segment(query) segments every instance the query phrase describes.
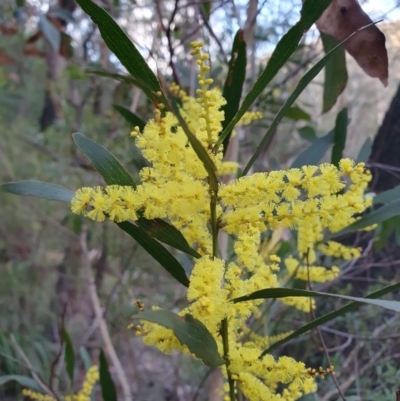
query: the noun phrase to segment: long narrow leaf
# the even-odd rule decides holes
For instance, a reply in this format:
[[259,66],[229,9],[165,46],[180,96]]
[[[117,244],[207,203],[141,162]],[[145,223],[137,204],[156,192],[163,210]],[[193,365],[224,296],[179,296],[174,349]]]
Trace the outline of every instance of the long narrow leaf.
[[[74,134],[74,140],[85,155],[92,163],[96,170],[101,174],[108,185],[124,185],[136,187],[134,180],[114,156],[105,148],[81,134]],[[168,223],[159,219],[153,221],[149,221],[143,218],[139,218],[139,227],[134,226],[136,235],[139,236],[140,232],[143,237],[154,237],[165,243],[193,256],[198,257],[198,253],[191,248],[183,236],[175,227]],[[160,246],[157,241],[153,241]]]
[[181,265],[171,253],[158,242],[154,239],[147,235],[145,231],[131,223],[127,222],[120,223],[116,223],[119,227],[133,238],[167,271],[179,282],[188,288],[189,281],[186,275],[185,271]]
[[171,246],[176,249],[195,257],[195,258],[199,258],[201,255],[192,248],[190,246],[180,231],[173,226],[161,219],[156,219],[150,220],[140,217],[136,223],[143,230],[147,233],[150,237],[155,238],[164,243]]
[[400,198],[394,201],[386,204],[374,211],[365,215],[355,222],[338,232],[332,235],[331,238],[334,238],[350,232],[357,231],[363,229],[372,225],[380,223],[394,216],[400,215]]
[[128,109],[124,107],[114,104],[113,103],[113,108],[129,123],[132,127],[137,126],[139,127],[140,131],[144,131],[143,130],[145,126],[145,122],[139,117]]
[[212,367],[220,366],[224,363],[224,359],[222,359],[218,352],[218,347],[216,341],[203,323],[187,313],[183,318],[172,312],[161,310],[154,310],[142,312],[133,316],[136,318],[156,323],[174,331],[174,333],[181,343],[182,344],[187,346],[190,352],[203,361],[205,365]]
[[131,176],[111,153],[102,146],[98,144],[84,135],[76,132],[73,136],[75,142],[80,149],[93,165],[96,170],[101,174],[108,185],[116,185],[137,187],[136,186],[135,182]]
[[77,0],[77,2],[82,8],[91,18],[98,27],[106,45],[114,54],[131,75],[140,82],[148,86],[150,90],[146,90],[146,94],[150,99],[154,100],[156,92],[161,91],[160,83],[140,53],[133,44],[127,35],[108,13],[106,10],[98,6],[90,0]]
[[57,29],[55,25],[53,25],[45,15],[39,15],[39,19],[38,24],[40,29],[47,40],[55,51],[59,51],[61,43],[61,34],[60,30]]
[[[229,68],[223,90],[223,96],[227,102],[222,109],[224,111],[225,117],[223,124],[223,130],[228,125],[238,111],[242,94],[243,84],[245,79],[247,59],[246,54],[246,44],[244,40],[244,31],[240,29],[236,33],[232,47],[231,58],[229,62]],[[225,138],[223,142],[223,151],[225,155],[229,142],[232,131],[230,131]]]
[[[357,309],[361,304],[358,302],[353,302],[337,310],[320,317],[305,325],[296,330],[292,333],[283,339],[276,342],[267,349],[263,351],[260,357],[267,354],[271,352],[280,346],[286,343],[292,339],[299,337],[301,335],[306,333],[314,328],[330,321],[334,319],[347,313]],[[393,285],[384,288],[368,295],[363,299],[374,299],[397,290],[400,289],[400,282]]]
[[379,204],[383,204],[392,203],[390,202],[396,201],[400,199],[400,185],[388,190],[383,192],[374,197],[374,203],[375,205]]
[[372,149],[372,141],[370,137],[368,137],[364,142],[360,150],[356,160],[357,163],[362,162],[366,163],[367,162],[368,162]]
[[[339,96],[343,91],[347,84],[348,76],[346,64],[345,50],[342,46],[336,52],[331,62],[326,65],[325,69],[325,73],[323,95],[323,107],[322,112],[325,113],[329,111],[335,104]],[[335,47],[339,43],[332,36],[321,33],[321,37],[325,53],[327,53]]]
[[322,137],[317,139],[307,148],[301,153],[297,157],[293,162],[291,166],[293,168],[299,168],[306,165],[315,165],[319,163],[333,143],[334,132],[332,131]]
[[293,297],[330,297],[355,301],[356,302],[368,304],[381,307],[390,310],[397,312],[400,312],[400,302],[395,301],[377,300],[365,298],[354,297],[345,295],[305,290],[288,288],[268,288],[231,300],[235,303],[248,301],[258,299],[263,299]]
[[1,185],[1,189],[7,192],[19,195],[28,195],[50,200],[65,202],[70,202],[74,195],[73,191],[59,185],[53,184],[37,181],[20,181],[18,182],[13,182]]
[[29,377],[20,375],[3,375],[5,376],[0,376],[0,386],[1,386],[11,381],[15,381],[17,382],[24,387],[29,388],[36,391],[40,391],[41,389],[39,385],[37,384],[35,380]]
[[[90,0],[76,0],[82,8],[92,19],[98,26],[101,34],[108,47],[116,56],[129,73],[142,84],[148,87],[143,89],[150,100],[162,102],[167,106],[171,107],[164,95],[159,81],[151,70],[142,56],[122,29],[104,9],[96,5]],[[179,114],[179,110],[176,105],[172,102],[172,108],[187,136],[193,148],[200,159],[203,163],[210,178],[211,185],[216,193],[218,185],[216,177],[216,169],[211,159],[196,137],[192,134]],[[157,98],[157,92],[161,92],[162,96]],[[316,0],[306,0],[310,2]]]
[[105,356],[103,350],[101,350],[99,360],[100,364],[99,368],[100,384],[102,395],[103,401],[118,401],[117,396],[116,388],[113,380],[110,374],[106,357]]
[[65,328],[62,331],[62,338],[65,345],[64,361],[65,361],[66,370],[72,385],[73,385],[74,381],[75,356],[71,339],[68,333]]
[[332,0],[306,0],[303,5],[301,12],[301,18],[281,39],[278,43],[266,67],[250,91],[245,98],[239,110],[231,121],[223,131],[217,143],[217,147],[222,143],[240,119],[280,70],[296,49],[304,33],[309,30],[313,23],[321,16],[324,11],[330,4]]
[[258,146],[255,152],[242,172],[242,176],[246,175],[249,170],[258,157],[262,150],[265,146],[280,122],[284,116],[286,112],[294,103],[298,97],[302,92],[308,85],[319,73],[322,69],[329,61],[333,57],[334,53],[340,46],[340,44],[328,53],[307,72],[301,79],[291,95],[287,99],[275,117],[271,125]]
[[347,135],[348,117],[347,108],[343,108],[338,114],[336,118],[335,126],[334,131],[334,138],[333,142],[334,142],[332,150],[331,163],[338,167],[339,162],[342,158],[343,151],[345,147]]
[[151,92],[151,90],[147,84],[146,83],[132,77],[128,75],[126,75],[115,73],[111,73],[106,71],[100,70],[95,70],[87,69],[86,71],[87,73],[105,77],[110,78],[129,84],[131,84],[140,88],[146,93]]

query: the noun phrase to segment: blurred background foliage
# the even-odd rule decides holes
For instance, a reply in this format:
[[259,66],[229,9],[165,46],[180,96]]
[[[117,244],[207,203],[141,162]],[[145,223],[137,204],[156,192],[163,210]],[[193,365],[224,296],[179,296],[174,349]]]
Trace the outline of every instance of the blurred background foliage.
[[[102,180],[72,141],[71,133],[79,131],[108,148],[134,176],[145,163],[129,136],[132,124],[126,121],[113,105],[123,106],[144,121],[151,117],[153,107],[139,88],[89,71],[100,70],[125,75],[123,68],[106,47],[93,22],[70,0],[2,0],[0,7],[0,182],[33,179],[60,184],[71,189],[102,184]],[[75,379],[79,387],[87,367],[96,362],[101,342],[88,294],[80,259],[79,235],[83,222],[64,204],[25,197],[21,199],[0,191],[1,218],[0,231],[0,399],[6,401],[22,400],[21,389],[33,370],[47,378],[52,371],[60,375],[60,386],[68,387],[66,375],[56,357],[60,350],[59,325],[64,324],[72,339],[79,373]],[[223,86],[234,35],[239,26],[244,28],[248,54],[248,65],[244,92],[248,91],[264,67],[277,41],[297,19],[302,2],[293,0],[255,1],[211,1],[105,0],[100,2],[127,32],[153,69],[168,82],[176,81],[192,95],[195,89],[196,66],[189,54],[189,41],[202,39],[211,55],[215,85]],[[136,298],[148,305],[158,305],[172,311],[184,304],[185,292],[142,249],[112,223],[100,224],[86,221],[97,287],[114,344],[129,380],[135,400],[220,400],[211,390],[219,385],[220,378],[197,361],[180,354],[170,357],[145,346],[126,328]],[[399,23],[395,11],[382,5],[370,14],[373,20],[392,12],[379,27],[386,34],[390,68],[389,85],[385,90],[378,81],[366,76],[351,58],[347,57],[348,85],[332,109],[322,114],[324,74],[320,74],[305,91],[280,125],[254,167],[257,172],[289,167],[296,157],[317,138],[327,134],[334,126],[337,112],[347,105],[350,119],[344,156],[356,158],[368,138],[374,139],[399,83]],[[398,316],[375,308],[365,306],[321,328],[346,400],[394,400],[399,381],[400,323]],[[247,128],[238,130],[239,162],[247,161],[275,115],[304,73],[324,53],[318,31],[312,28],[290,60],[256,102],[253,109],[263,112],[263,118]],[[398,278],[397,241],[377,256],[371,243],[351,238],[369,249],[360,262],[343,264],[344,274],[331,284],[330,291],[359,296],[365,295]],[[293,341],[275,354],[284,353],[313,366],[326,365],[317,334],[311,333]],[[273,324],[267,328],[269,334],[285,332],[310,321],[311,317],[274,302],[270,308]],[[320,382],[318,393],[304,398],[310,400],[337,400],[337,391],[331,378]],[[296,249],[292,238],[288,236],[278,245],[277,252],[284,256]],[[339,308],[343,301],[318,301],[320,314]],[[179,260],[190,269],[190,261],[178,253]],[[17,381],[1,379],[18,374]],[[376,3],[367,1],[365,6],[372,9]],[[397,179],[397,165],[391,173]],[[324,160],[330,160],[329,150]]]

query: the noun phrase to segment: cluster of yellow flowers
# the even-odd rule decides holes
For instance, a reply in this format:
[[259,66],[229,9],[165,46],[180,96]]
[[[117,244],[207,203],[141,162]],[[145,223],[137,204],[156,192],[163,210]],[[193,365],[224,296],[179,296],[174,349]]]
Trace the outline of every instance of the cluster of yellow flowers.
[[[277,275],[281,261],[277,255],[260,253],[261,234],[267,230],[286,229],[297,229],[299,260],[288,258],[283,262],[289,274],[301,279],[322,282],[333,279],[339,272],[338,267],[311,266],[316,262],[315,249],[335,257],[349,258],[356,257],[359,250],[349,249],[334,242],[323,243],[323,230],[335,232],[348,225],[372,203],[363,194],[371,175],[362,165],[347,159],[340,160],[339,167],[329,164],[255,174],[219,184],[216,214],[218,227],[234,239],[235,260],[227,264],[213,253],[213,239],[209,229],[211,217],[210,201],[212,196],[207,179],[207,173],[173,114],[156,109],[154,119],[149,121],[142,132],[136,127],[132,134],[144,156],[153,165],[140,170],[141,184],[135,188],[115,185],[105,187],[83,188],[77,191],[72,203],[72,212],[85,215],[94,220],[103,221],[107,218],[115,221],[136,220],[141,215],[148,219],[161,218],[166,219],[182,232],[189,244],[195,247],[202,256],[196,260],[191,274],[188,295],[189,306],[181,311],[180,315],[190,314],[203,323],[214,337],[222,355],[224,348],[220,334],[221,322],[227,320],[229,331],[229,352],[225,374],[238,383],[243,394],[251,400],[280,400],[293,401],[316,389],[315,374],[302,363],[285,356],[276,359],[269,355],[259,358],[263,348],[274,339],[257,336],[246,336],[248,319],[251,315],[258,316],[262,300],[233,303],[231,299],[265,288],[275,288],[281,286]],[[207,77],[209,55],[201,53],[202,44],[194,41],[191,54],[195,56],[200,69],[197,99],[191,98],[177,86],[172,87],[173,93],[181,99],[181,114],[214,163],[219,174],[236,172],[237,164],[224,163],[222,149],[215,147],[224,117],[220,109],[225,102],[219,90],[207,88],[213,81]],[[172,331],[156,324],[146,322],[133,328],[143,336],[145,343],[156,346],[165,353],[178,349],[188,352],[187,346],[182,346]],[[306,311],[314,306],[308,298],[283,298],[282,302]],[[243,123],[259,118],[259,114],[248,114]]]
[[[65,401],[90,401],[93,388],[96,383],[99,379],[99,373],[98,366],[94,365],[89,368],[86,374],[81,390],[77,394],[73,395],[69,395],[65,396]],[[57,401],[54,397],[49,395],[45,395],[28,389],[22,389],[22,395],[36,401]]]

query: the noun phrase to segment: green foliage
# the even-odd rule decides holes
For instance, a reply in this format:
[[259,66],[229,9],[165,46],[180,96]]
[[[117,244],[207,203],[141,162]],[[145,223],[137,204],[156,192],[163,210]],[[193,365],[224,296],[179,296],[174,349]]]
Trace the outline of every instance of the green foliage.
[[[324,88],[323,97],[323,105],[322,112],[325,113],[329,111],[335,104],[339,96],[343,91],[347,85],[348,77],[345,54],[345,49],[341,46],[336,52],[331,62],[326,65],[325,70]],[[321,33],[321,37],[325,53],[328,53],[339,44],[332,36]]]
[[[358,303],[363,303],[381,307],[390,310],[397,312],[400,312],[400,302],[368,299],[368,297],[364,298],[353,297],[344,295],[329,293],[325,293],[300,289],[284,288],[269,288],[254,292],[254,293],[242,296],[233,300],[235,303],[258,299],[280,298],[291,297],[330,297],[351,300],[355,301]],[[392,291],[400,287],[400,282],[390,287],[391,292]]]
[[[231,54],[231,58],[229,62],[229,67],[223,90],[223,96],[227,102],[222,109],[224,112],[225,118],[223,124],[223,130],[228,125],[238,111],[242,94],[243,86],[245,80],[247,60],[246,51],[246,44],[244,40],[244,30],[238,30],[234,39]],[[232,131],[228,133],[223,141],[224,155],[228,147],[229,141]]]
[[[49,323],[48,309],[56,280],[55,268],[63,269],[66,262],[66,255],[80,231],[81,220],[72,220],[65,216],[68,211],[39,202],[47,218],[55,216],[52,224],[58,228],[45,236],[46,247],[62,255],[58,263],[47,263],[44,284],[40,279],[46,259],[45,251],[34,247],[42,241],[31,242],[30,235],[48,228],[40,219],[34,217],[29,203],[23,206],[5,197],[6,232],[14,234],[22,245],[35,249],[33,256],[25,262],[6,259],[3,288],[7,297],[12,295],[9,288],[16,288],[23,299],[36,300],[25,310],[15,295],[1,325],[13,330],[23,327],[25,334]],[[107,262],[99,261],[99,278],[106,271],[104,282],[98,287],[102,297],[109,293],[107,318],[112,328],[125,326],[125,310],[130,299],[137,296],[132,287],[148,300],[155,297],[159,303],[175,309],[180,301],[180,287],[163,280],[153,262],[138,255],[131,267],[129,254],[134,246],[111,225],[103,230],[88,223],[90,241],[93,247],[103,247]],[[307,72],[283,104],[276,102],[271,107],[281,107],[268,126],[268,130],[242,173],[247,174],[285,117],[294,121],[307,121],[308,125],[298,130],[301,137],[313,143],[294,159],[293,167],[319,163],[333,144],[331,159],[337,166],[345,147],[347,123],[347,110],[343,109],[337,116],[335,130],[318,139],[311,115],[297,99],[315,77],[325,68],[324,95],[324,112],[331,108],[346,84],[347,76],[343,50],[324,37],[326,55]],[[303,34],[331,2],[329,1],[306,0],[303,6],[301,19],[279,42],[266,67],[240,106],[246,66],[246,47],[240,30],[236,33],[223,94],[228,101],[224,109],[226,118],[219,143],[227,146],[233,127],[278,74],[294,53]],[[89,0],[76,0],[98,26],[105,42],[131,76],[95,70],[89,70],[98,77],[110,77],[141,88],[152,103],[164,103],[167,109],[175,113],[197,155],[207,170],[212,189],[216,195],[218,188],[215,165],[180,115],[178,102],[169,95],[132,42],[108,13]],[[70,146],[67,136],[55,129],[45,134],[30,135],[28,149],[41,152],[40,157],[31,155],[25,160],[20,156],[30,152],[14,151],[16,138],[10,138],[10,150],[4,159],[4,166],[15,166],[15,176],[39,176],[43,180],[57,182],[71,188],[86,185],[98,185],[98,180],[80,160]],[[108,185],[136,186],[135,173],[130,173],[123,167],[135,156],[128,155],[126,134],[115,122],[104,115],[96,119],[93,112],[84,113],[82,130],[101,143],[106,143],[111,152],[83,134],[74,134],[74,141]],[[189,245],[180,231],[166,221],[159,219],[150,220],[140,217],[135,224],[125,222],[116,224],[131,237],[179,283],[186,287],[190,284],[186,273],[190,268],[188,255],[197,259],[201,255]],[[374,292],[364,298],[338,293],[326,293],[289,288],[267,289],[233,300],[239,302],[254,299],[276,299],[282,297],[325,297],[357,301],[340,308],[333,300],[326,308],[334,310],[323,315],[271,345],[263,354],[269,353],[293,339],[305,334],[312,329],[335,319],[339,322],[355,322],[366,316],[367,305],[355,314],[361,302],[399,312],[399,302],[373,299],[399,289],[400,285],[396,283]],[[227,362],[219,355],[216,342],[206,326],[188,314],[181,318],[175,313],[164,311],[146,311],[134,317],[161,325],[174,331],[181,343],[208,366],[213,368]],[[372,224],[381,224],[377,246],[382,247],[393,230],[398,231],[398,224],[400,191],[396,188],[375,197],[374,205],[383,204],[381,208],[372,211],[335,236],[367,227]],[[22,195],[31,195],[50,200],[69,202],[74,194],[63,186],[36,181],[20,181],[1,185],[6,192]],[[61,336],[65,345],[64,364],[71,384],[80,364],[75,358],[72,341],[81,334],[64,328]],[[104,400],[117,400],[116,387],[110,375],[107,361],[101,349],[100,356],[100,384]],[[0,363],[0,385],[15,383],[40,391],[33,379],[23,375],[9,374]],[[42,341],[29,356],[41,368],[50,366],[49,350],[55,347]],[[133,113],[123,106],[112,105],[131,126],[145,127],[140,112]],[[300,318],[293,312],[280,310],[271,302],[265,309],[265,314],[274,321],[282,319],[287,315],[291,320]],[[71,260],[65,275],[75,277],[76,281],[71,285],[80,288],[79,260]],[[87,371],[92,357],[85,347],[79,347],[79,353]],[[292,239],[283,242],[279,253],[283,258],[292,253]],[[359,160],[367,160],[372,142],[367,140],[359,155]],[[12,246],[24,257],[26,249],[19,250],[13,241],[0,242],[0,251]],[[71,131],[67,125],[75,118],[65,112],[64,133]],[[211,2],[203,2],[206,20],[211,16]],[[52,242],[64,230],[69,234],[60,243]],[[41,318],[28,317],[40,306]],[[32,282],[43,287],[32,291],[26,284]],[[161,245],[158,240],[184,254],[177,254]],[[22,131],[28,128],[17,121],[15,130]],[[8,356],[12,353],[5,343],[0,347]],[[70,74],[69,79],[81,79],[80,74]],[[389,365],[387,376],[395,372],[394,366]],[[55,42],[43,32],[55,49]],[[14,171],[4,177],[14,179]],[[372,326],[365,324],[364,331],[370,330]],[[260,324],[266,327],[265,321],[261,317]],[[80,165],[87,170],[77,172]],[[25,326],[24,320],[29,318],[29,324]],[[16,214],[18,219],[7,217]],[[295,345],[290,352],[297,352]],[[377,368],[377,375],[384,374]],[[106,137],[111,130],[114,135]],[[328,258],[327,265],[334,262]],[[7,309],[0,305],[2,312]]]
[[103,147],[92,140],[91,140],[82,134],[76,133],[74,137],[75,142],[84,154],[91,162],[97,171],[101,174],[108,185],[124,185],[136,187],[136,183],[128,172],[124,168],[114,156]]
[[75,358],[74,351],[72,342],[70,337],[67,331],[63,327],[62,332],[62,340],[65,345],[65,352],[64,356],[66,368],[67,373],[72,385],[74,382],[74,378]]
[[1,187],[4,191],[15,194],[20,195],[29,195],[38,197],[50,200],[65,202],[70,202],[74,196],[73,192],[59,185],[40,182],[38,181],[21,181],[19,182],[3,184],[2,183]]
[[171,312],[162,310],[144,311],[138,315],[139,319],[159,324],[174,331],[181,344],[186,345],[190,351],[192,353],[202,360],[205,365],[212,367],[216,367],[221,365],[225,362],[218,353],[217,343],[204,324],[189,314],[186,314],[183,318]]
[[[340,46],[338,45],[328,53],[318,62],[303,76],[294,90],[285,102],[279,111],[276,115],[267,132],[262,139],[256,150],[247,164],[242,173],[242,176],[247,174],[250,169],[273,134],[279,123],[286,113],[294,103],[298,97],[302,92],[319,73],[328,62]],[[279,43],[273,53],[277,52]],[[269,63],[272,63],[272,57]],[[320,2],[320,6],[324,3]],[[288,50],[284,48],[285,52]],[[303,7],[308,3],[306,2]],[[280,43],[284,40],[285,36]],[[289,33],[285,35],[289,35]]]
[[113,104],[113,108],[120,113],[123,118],[133,127],[138,126],[141,131],[144,129],[145,123],[143,120],[133,113],[128,109],[118,105]]
[[319,163],[333,143],[334,137],[334,132],[332,131],[324,136],[314,140],[311,145],[296,157],[291,166],[293,168],[299,168],[305,165],[315,165]]
[[321,15],[326,8],[328,7],[332,0],[306,0],[303,5],[301,12],[301,20],[287,32],[277,44],[266,67],[250,91],[245,98],[238,112],[221,134],[220,139],[220,143],[224,142],[225,137],[229,134],[235,125],[272,80],[294,52],[303,35]]
[[[292,339],[297,337],[305,333],[314,328],[319,326],[356,309],[360,306],[360,302],[353,302],[345,306],[332,312],[322,316],[296,330],[283,339],[276,342],[271,346],[263,352],[264,355],[271,352],[278,347]],[[374,292],[366,296],[365,299],[374,299],[399,289],[400,287],[400,283],[396,283],[396,284],[389,286]]]
[[107,360],[102,349],[101,348],[100,355],[100,359],[99,357],[100,365],[99,369],[100,375],[100,383],[103,400],[112,401],[116,401],[118,400],[117,396],[116,389],[114,382],[110,374],[108,365]]
[[339,165],[339,161],[343,158],[343,152],[345,148],[347,133],[348,119],[348,115],[347,108],[343,108],[337,115],[336,120],[334,131],[333,146],[332,150],[331,163],[337,166]]
[[187,287],[189,285],[189,281],[186,275],[185,271],[181,265],[172,254],[155,240],[146,234],[143,230],[131,223],[127,222],[116,223],[119,227],[137,241],[142,247],[172,275],[178,282]]
[[128,37],[109,14],[102,8],[98,6],[90,0],[78,0],[77,2],[82,8],[92,19],[99,28],[101,34],[108,47],[117,57],[130,74],[135,78],[148,97],[153,100],[156,100],[155,93],[161,90],[160,84],[155,76],[139,52]]

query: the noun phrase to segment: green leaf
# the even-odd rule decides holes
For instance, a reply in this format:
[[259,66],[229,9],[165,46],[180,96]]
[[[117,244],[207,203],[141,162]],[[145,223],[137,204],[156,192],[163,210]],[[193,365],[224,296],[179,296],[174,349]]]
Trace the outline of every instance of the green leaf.
[[144,128],[146,124],[142,119],[128,109],[124,107],[114,104],[113,103],[113,108],[133,127],[138,126],[141,132]]
[[[90,160],[97,171],[101,174],[108,185],[124,185],[136,187],[134,180],[126,170],[122,166],[119,162],[110,152],[100,145],[83,135],[78,133],[73,135],[75,141],[86,157]],[[198,253],[192,249],[179,231],[175,227],[168,223],[159,219],[155,221],[146,221],[143,217],[138,224],[141,228],[134,226],[136,235],[146,237],[150,235],[165,243],[193,256],[198,257]],[[159,246],[167,252],[160,244],[152,240]],[[140,241],[135,237],[138,242]],[[148,232],[146,235],[146,229]]]
[[357,221],[336,233],[335,233],[330,237],[333,238],[355,231],[361,230],[374,224],[378,224],[383,222],[388,219],[398,215],[400,215],[400,199],[397,199],[392,202],[388,203],[384,205],[378,209],[363,216]]
[[[223,96],[227,102],[222,108],[225,114],[225,118],[223,122],[223,131],[230,122],[238,111],[242,94],[244,79],[245,81],[247,59],[246,54],[246,44],[244,40],[244,30],[239,29],[236,34],[234,40],[231,53],[231,58],[229,62],[229,68],[223,90]],[[232,129],[223,140],[223,151],[225,155],[229,142],[232,131]]]
[[133,44],[127,35],[108,13],[106,10],[98,6],[90,0],[77,0],[77,2],[82,8],[91,18],[96,25],[97,23],[101,35],[108,48],[112,51],[121,63],[132,76],[150,89],[145,90],[146,94],[151,100],[155,100],[155,93],[161,90],[160,83],[140,53]]
[[289,108],[286,112],[284,116],[286,118],[297,121],[300,120],[304,120],[309,121],[311,120],[311,116],[306,112],[304,110],[297,106],[296,106]]
[[[359,302],[353,302],[337,310],[322,316],[303,326],[296,330],[292,333],[283,339],[276,342],[267,349],[262,352],[261,356],[265,355],[271,352],[281,345],[286,343],[290,340],[294,338],[298,337],[303,334],[318,326],[319,326],[356,309],[361,305]],[[385,287],[382,289],[368,295],[364,299],[373,299],[377,298],[394,291],[400,289],[400,282],[393,285]]]
[[150,220],[140,217],[136,222],[137,225],[151,237],[156,239],[175,248],[196,258],[200,258],[202,256],[192,248],[190,246],[180,231],[173,226],[161,219],[156,219]]
[[326,135],[322,137],[317,139],[295,159],[290,168],[299,168],[306,165],[317,165],[324,156],[327,151],[333,144],[334,132],[332,131]]
[[152,311],[145,311],[133,316],[136,318],[152,322],[172,330],[181,343],[182,344],[187,346],[190,352],[194,354],[198,358],[202,360],[205,365],[212,367],[220,366],[224,363],[224,359],[219,354],[217,344],[215,340],[204,324],[189,314],[186,314],[183,318],[172,312],[161,310],[154,310]]
[[338,167],[340,159],[342,159],[343,151],[345,148],[347,133],[348,119],[348,115],[347,108],[343,108],[337,115],[335,125],[333,142],[334,142],[332,150],[331,163]]
[[208,21],[211,13],[211,1],[209,0],[202,0],[202,8],[205,19]]
[[50,200],[54,200],[64,202],[70,202],[74,196],[74,192],[66,188],[59,185],[53,184],[37,181],[21,181],[17,182],[13,182],[0,185],[2,189],[7,192],[19,195],[29,195]]
[[110,73],[106,71],[86,69],[85,72],[89,73],[87,74],[92,74],[101,76],[114,79],[129,84],[131,84],[140,88],[146,93],[151,90],[146,84],[130,76],[114,73]]
[[86,371],[90,368],[92,364],[90,355],[86,348],[83,346],[82,345],[79,349],[79,353],[84,365],[84,367]]
[[400,216],[395,216],[385,221],[380,225],[376,231],[377,237],[374,242],[374,251],[380,251],[386,244],[393,232],[395,232],[396,241],[398,237],[400,229]]
[[158,242],[147,234],[140,228],[129,222],[122,222],[120,223],[116,223],[120,228],[132,237],[167,271],[179,282],[188,288],[189,281],[183,268],[173,255]]
[[20,375],[3,375],[5,376],[0,376],[0,386],[1,386],[11,381],[15,381],[18,382],[22,386],[26,388],[29,388],[36,391],[40,391],[41,390],[40,386],[36,383],[36,381],[29,377]]
[[50,8],[47,13],[49,16],[58,18],[68,23],[74,23],[75,21],[75,19],[72,13],[68,10],[64,8]]
[[136,184],[131,176],[114,156],[102,146],[98,144],[84,135],[76,132],[73,136],[75,142],[80,149],[90,161],[95,169],[102,175],[107,185],[112,185],[131,186],[136,188]]
[[386,204],[400,199],[400,185],[388,190],[383,192],[375,196],[373,200],[375,205],[380,204]]
[[210,157],[197,139],[190,131],[185,122],[180,115],[177,105],[173,101],[171,106],[163,95],[158,99],[156,93],[162,91],[159,81],[149,67],[144,59],[128,37],[108,13],[102,8],[93,3],[91,0],[77,0],[78,3],[99,27],[100,33],[108,47],[115,55],[131,75],[135,79],[139,82],[148,97],[152,101],[157,101],[165,103],[168,108],[172,108],[187,136],[194,150],[204,165],[209,175],[210,181],[214,191],[217,192],[218,184],[215,173],[216,169]]
[[344,295],[298,289],[286,288],[269,288],[267,289],[263,289],[247,295],[236,298],[232,300],[235,303],[248,301],[258,299],[263,299],[291,297],[330,297],[355,301],[359,303],[363,303],[380,307],[397,312],[400,312],[400,302],[396,301],[377,300],[373,299],[355,297]]
[[372,143],[371,138],[368,137],[363,144],[360,150],[356,160],[357,163],[361,162],[365,162],[366,163],[369,159],[372,149]]
[[240,119],[285,64],[296,49],[304,33],[309,30],[312,25],[321,15],[333,0],[306,0],[302,6],[301,17],[297,24],[292,27],[281,39],[274,50],[266,67],[259,77],[250,91],[245,98],[239,110],[229,124],[224,129],[217,143],[217,147],[224,141],[226,136],[229,134]]
[[300,137],[304,139],[312,142],[317,139],[315,130],[313,127],[309,126],[305,126],[303,127],[298,129],[298,134],[299,132]]
[[[343,91],[347,84],[348,77],[346,63],[345,51],[343,47],[340,47],[335,53],[331,62],[326,65],[325,70],[325,74],[323,98],[323,108],[322,112],[325,113],[329,111],[335,104],[339,96]],[[339,44],[332,36],[321,33],[321,37],[325,53],[328,53]]]
[[[295,101],[302,92],[308,85],[318,74],[333,56],[335,51],[340,47],[340,44],[328,53],[307,72],[301,79],[292,94],[288,98],[283,105],[275,117],[268,130],[261,141],[255,152],[242,172],[242,176],[247,174],[251,167],[262,151],[288,109],[292,106]],[[302,6],[304,7],[307,2]]]
[[65,328],[63,328],[62,333],[62,337],[63,341],[65,344],[65,350],[64,359],[66,367],[66,370],[72,385],[73,385],[74,381],[74,377],[75,357],[72,342],[70,337],[68,333]]
[[54,50],[59,51],[61,42],[61,34],[59,30],[48,20],[46,16],[40,14],[38,23],[39,27],[43,34]]
[[113,380],[110,374],[107,361],[102,349],[101,348],[99,359],[99,370],[100,382],[102,397],[104,401],[118,401],[117,398],[116,388]]

